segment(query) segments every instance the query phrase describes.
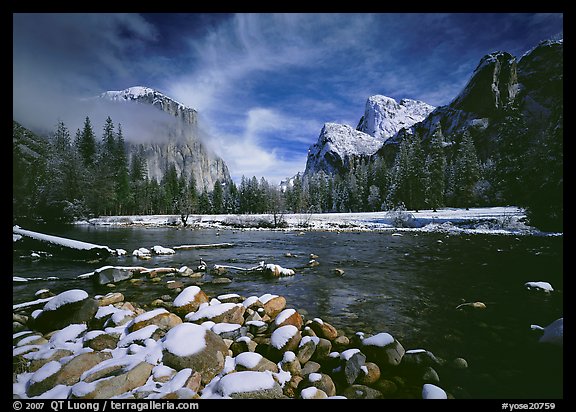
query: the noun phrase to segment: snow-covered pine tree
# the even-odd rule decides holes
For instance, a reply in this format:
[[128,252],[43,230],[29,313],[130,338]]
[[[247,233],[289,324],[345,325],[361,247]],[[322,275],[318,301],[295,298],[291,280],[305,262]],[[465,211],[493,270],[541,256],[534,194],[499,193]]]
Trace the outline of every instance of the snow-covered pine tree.
[[453,162],[454,172],[454,189],[455,199],[458,207],[464,207],[467,209],[475,204],[475,196],[474,189],[476,184],[480,178],[480,167],[473,140],[468,130],[465,130],[456,153],[456,157]]
[[445,185],[447,161],[443,145],[445,141],[440,124],[431,137],[431,139],[425,165],[426,177],[426,202],[434,211],[438,208],[444,205]]

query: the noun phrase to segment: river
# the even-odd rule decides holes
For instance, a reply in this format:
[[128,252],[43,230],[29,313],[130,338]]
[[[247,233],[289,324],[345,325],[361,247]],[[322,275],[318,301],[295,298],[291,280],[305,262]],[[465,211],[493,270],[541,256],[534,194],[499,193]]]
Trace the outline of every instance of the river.
[[[72,226],[49,232],[56,235],[127,250],[128,256],[110,258],[105,262],[90,263],[47,259],[32,260],[14,257],[12,275],[27,278],[57,279],[13,283],[13,301],[17,303],[35,299],[34,292],[45,287],[56,293],[73,288],[82,288],[92,295],[108,293],[110,289],[76,277],[106,264],[115,265],[155,267],[196,267],[202,258],[211,268],[214,264],[252,267],[262,261],[296,269],[295,276],[276,278],[231,271],[225,275],[233,281],[226,284],[213,283],[209,273],[199,280],[179,278],[186,286],[195,282],[211,297],[227,293],[237,293],[245,297],[270,293],[285,296],[288,307],[295,308],[307,318],[319,317],[350,335],[359,331],[369,334],[388,331],[407,349],[423,348],[448,361],[459,356],[467,360],[469,367],[462,383],[462,397],[549,399],[563,397],[562,357],[542,344],[534,344],[538,337],[529,329],[532,324],[544,326],[563,316],[563,237],[436,233],[405,231],[399,236],[390,231],[378,232],[266,231],[198,230],[163,227],[122,227]],[[133,250],[142,247],[219,243],[234,243],[233,248],[178,251],[173,255],[154,256],[151,260],[143,261],[130,256]],[[176,293],[166,287],[164,282],[135,287],[128,282],[118,284],[114,290],[124,293],[127,300],[146,304],[163,295]],[[556,289],[552,294],[534,293],[523,288],[527,281],[547,281]],[[487,309],[470,312],[455,309],[460,303],[482,301]],[[317,255],[318,266],[307,267],[311,254]],[[336,274],[335,268],[343,269],[344,275]]]

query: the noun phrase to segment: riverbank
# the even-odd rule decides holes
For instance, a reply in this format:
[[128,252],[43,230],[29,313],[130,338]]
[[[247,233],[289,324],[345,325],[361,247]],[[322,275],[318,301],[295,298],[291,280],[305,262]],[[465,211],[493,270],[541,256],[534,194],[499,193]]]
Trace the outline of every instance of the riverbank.
[[463,393],[457,382],[468,366],[465,358],[441,359],[421,348],[407,349],[389,333],[384,331],[369,337],[360,332],[348,337],[320,318],[307,319],[291,307],[284,297],[271,294],[246,297],[233,293],[210,297],[197,286],[188,286],[183,289],[177,288],[173,300],[169,294],[144,305],[126,301],[120,292],[90,297],[82,290],[68,290],[55,296],[46,290],[42,291],[42,310],[17,310],[12,318],[25,329],[13,335],[13,398],[91,399],[114,398],[129,399],[300,398],[309,399],[332,398],[362,399],[373,398],[454,398],[453,392]]
[[[436,211],[430,210],[352,213],[319,213],[270,215],[269,214],[233,215],[229,214],[215,215],[188,215],[187,227],[196,228],[259,230],[292,230],[307,231],[311,230],[328,231],[421,231],[450,233],[540,235],[559,235],[552,233],[544,233],[524,223],[526,216],[522,208],[511,206],[506,207],[492,207],[463,209],[451,208],[443,208]],[[177,215],[142,215],[140,216],[110,216],[94,218],[87,221],[77,221],[78,225],[137,226],[169,226],[182,227],[181,217]]]

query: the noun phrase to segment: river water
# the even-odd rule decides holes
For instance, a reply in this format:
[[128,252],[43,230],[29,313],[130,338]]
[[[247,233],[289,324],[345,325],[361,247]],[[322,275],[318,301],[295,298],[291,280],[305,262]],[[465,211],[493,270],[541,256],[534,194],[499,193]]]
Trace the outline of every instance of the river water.
[[[77,276],[91,271],[106,264],[151,267],[196,267],[202,258],[211,268],[213,264],[252,267],[262,261],[296,269],[296,276],[277,278],[232,271],[226,274],[233,282],[226,284],[212,283],[213,277],[208,273],[201,279],[179,278],[186,285],[196,283],[211,297],[227,293],[237,293],[245,297],[270,293],[285,296],[288,307],[295,308],[307,318],[319,317],[350,335],[359,331],[369,334],[389,332],[407,349],[426,348],[442,359],[466,358],[469,366],[458,386],[462,387],[461,397],[510,399],[519,398],[542,399],[563,397],[563,352],[536,342],[538,337],[529,329],[532,324],[544,326],[563,316],[563,238],[559,236],[528,236],[430,233],[404,230],[401,236],[393,236],[391,232],[331,232],[199,230],[168,228],[75,226],[51,231],[51,234],[127,250],[128,256],[110,258],[105,262],[90,263],[48,259],[33,260],[14,257],[13,276],[45,279],[53,276],[59,279],[13,283],[13,301],[18,303],[35,299],[34,292],[46,287],[56,293],[73,288],[82,288],[92,295],[108,293],[110,288],[95,285],[89,280],[78,280]],[[130,256],[133,250],[142,247],[219,243],[232,242],[235,247],[223,249],[179,250],[174,255],[156,256],[146,262]],[[161,283],[135,286],[127,282],[118,284],[114,290],[124,293],[127,300],[145,304],[163,295],[176,293],[166,287],[166,277]],[[526,291],[523,284],[529,281],[547,281],[556,289],[551,295]],[[486,309],[469,312],[455,309],[460,303],[477,301],[485,303]],[[311,254],[317,255],[318,266],[307,267]],[[344,275],[335,274],[334,268],[343,269]]]

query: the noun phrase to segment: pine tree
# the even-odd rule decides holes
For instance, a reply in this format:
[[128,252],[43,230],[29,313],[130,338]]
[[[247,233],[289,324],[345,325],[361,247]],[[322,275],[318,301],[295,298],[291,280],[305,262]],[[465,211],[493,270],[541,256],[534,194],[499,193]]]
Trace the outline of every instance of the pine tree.
[[443,147],[444,139],[441,126],[438,126],[431,138],[428,155],[426,159],[426,175],[427,179],[426,190],[426,203],[436,212],[437,207],[438,208],[444,205],[445,185],[447,162]]
[[116,135],[115,162],[115,193],[117,201],[116,213],[122,215],[125,211],[126,205],[130,203],[130,180],[128,162],[126,154],[126,148],[121,126],[119,122]]
[[212,209],[214,214],[219,214],[223,213],[224,205],[224,194],[222,184],[219,179],[214,182],[212,194]]
[[473,140],[468,130],[466,130],[463,135],[458,148],[454,162],[454,180],[456,201],[458,206],[468,208],[475,204],[475,186],[480,178],[480,167]]
[[410,195],[409,184],[409,165],[410,161],[409,154],[409,142],[407,139],[403,139],[399,146],[391,173],[392,176],[389,194],[388,193],[387,203],[393,207],[403,202],[406,203],[408,200]]
[[75,142],[77,149],[82,159],[84,165],[88,167],[93,165],[96,159],[97,147],[95,135],[92,128],[90,117],[86,116],[83,128],[79,135],[78,134]]

